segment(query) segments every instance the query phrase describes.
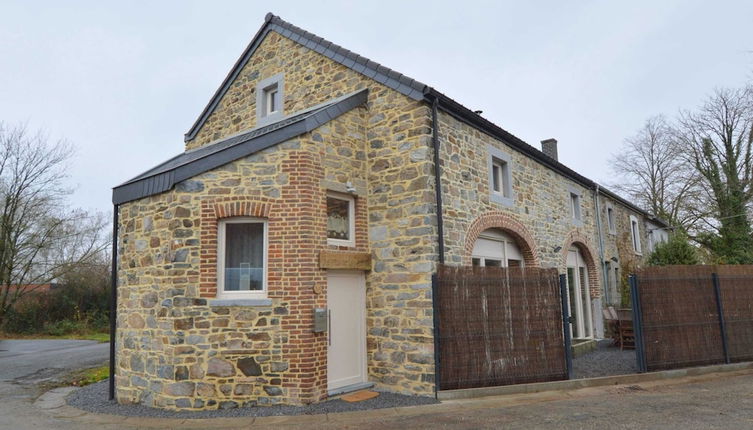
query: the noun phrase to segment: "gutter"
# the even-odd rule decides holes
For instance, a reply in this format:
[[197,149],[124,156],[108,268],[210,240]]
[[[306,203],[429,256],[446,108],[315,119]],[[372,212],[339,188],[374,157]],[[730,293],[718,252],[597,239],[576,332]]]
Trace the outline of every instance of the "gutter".
[[113,207],[113,227],[112,250],[111,283],[110,310],[109,318],[110,328],[109,383],[109,390],[108,392],[109,400],[113,400],[115,396],[115,354],[116,350],[115,345],[117,314],[117,280],[118,276],[117,269],[117,253],[119,218],[119,205],[115,204]]
[[599,184],[595,184],[594,192],[594,196],[596,211],[596,218],[598,235],[600,264],[602,273],[602,280],[604,288],[604,296],[609,304],[609,290],[607,281],[608,277],[605,261],[604,244],[602,226],[601,218],[600,195],[600,188]]
[[443,205],[441,185],[440,150],[439,129],[438,108],[439,100],[435,97],[432,102],[432,138],[435,184],[435,190],[437,213],[438,256],[439,264],[444,264],[445,260],[444,238],[443,227]]

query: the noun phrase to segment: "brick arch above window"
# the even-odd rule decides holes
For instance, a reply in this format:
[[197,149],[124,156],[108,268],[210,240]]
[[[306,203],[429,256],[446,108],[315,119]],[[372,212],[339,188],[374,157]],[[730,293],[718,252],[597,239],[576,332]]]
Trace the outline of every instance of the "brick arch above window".
[[200,238],[200,265],[201,269],[200,280],[200,297],[217,297],[217,260],[218,238],[218,223],[221,219],[237,217],[269,218],[270,211],[272,204],[270,200],[260,197],[221,197],[206,199],[201,202]]
[[588,275],[591,295],[593,299],[601,296],[601,285],[596,255],[593,250],[594,249],[589,238],[577,229],[573,229],[568,234],[564,242],[562,250],[562,263],[566,268],[568,252],[572,247],[576,247],[579,251],[585,262],[588,271]]
[[473,221],[467,231],[463,259],[463,265],[471,265],[471,256],[476,242],[483,231],[490,229],[498,229],[503,231],[514,239],[523,256],[526,266],[531,267],[539,267],[539,259],[536,245],[533,237],[528,230],[522,223],[505,212],[497,211],[492,211],[481,215]]

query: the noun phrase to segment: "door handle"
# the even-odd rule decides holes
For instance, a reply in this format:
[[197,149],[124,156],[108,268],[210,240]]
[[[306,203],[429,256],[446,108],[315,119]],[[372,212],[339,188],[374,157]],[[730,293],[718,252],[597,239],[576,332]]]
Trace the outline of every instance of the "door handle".
[[328,325],[327,329],[328,339],[328,346],[331,346],[332,344],[331,325],[331,310],[327,309],[328,315]]

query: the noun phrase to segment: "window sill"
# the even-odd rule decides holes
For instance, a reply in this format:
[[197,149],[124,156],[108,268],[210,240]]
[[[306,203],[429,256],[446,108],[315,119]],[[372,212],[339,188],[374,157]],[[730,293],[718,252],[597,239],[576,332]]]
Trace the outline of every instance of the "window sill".
[[503,206],[511,207],[514,203],[514,199],[511,197],[506,197],[502,195],[494,193],[492,193],[491,195],[490,193],[490,198],[491,202],[499,204]]
[[257,298],[255,299],[215,299],[207,301],[210,307],[224,307],[241,306],[252,307],[257,306],[261,307],[266,306],[272,306],[272,299],[266,298]]
[[347,241],[334,239],[327,239],[327,245],[329,246],[342,247],[351,248],[355,248],[355,242],[351,241]]

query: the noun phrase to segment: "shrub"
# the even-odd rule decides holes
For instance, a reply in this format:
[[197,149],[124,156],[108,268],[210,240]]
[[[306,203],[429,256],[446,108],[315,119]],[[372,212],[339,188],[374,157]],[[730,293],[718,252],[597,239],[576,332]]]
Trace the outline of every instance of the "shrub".
[[32,292],[10,312],[5,321],[3,330],[8,333],[28,334],[41,333],[57,336],[71,334],[81,334],[89,332],[103,332],[108,330],[109,312],[109,272],[106,264],[81,266],[70,271],[61,281],[57,287],[45,292]]
[[652,266],[679,265],[692,265],[699,264],[699,258],[696,248],[691,245],[685,235],[680,233],[671,234],[669,241],[663,243],[659,243],[649,257],[647,263]]

